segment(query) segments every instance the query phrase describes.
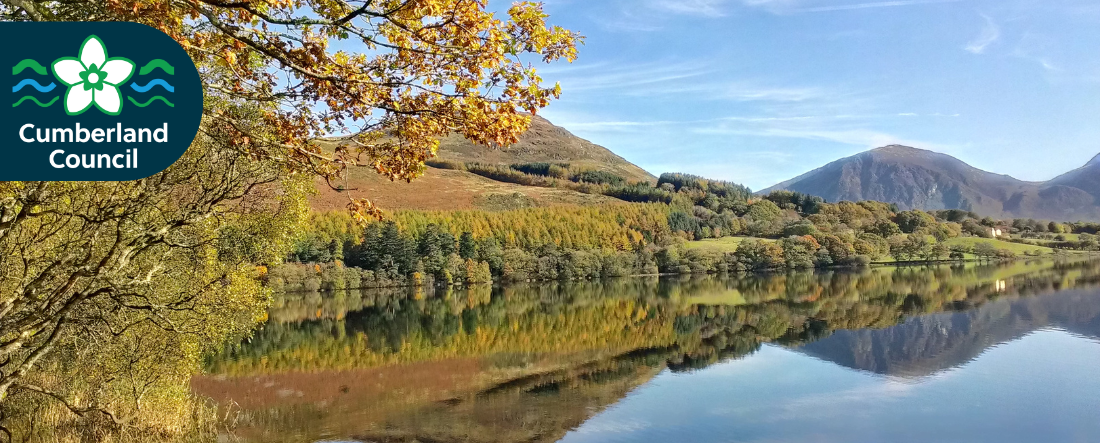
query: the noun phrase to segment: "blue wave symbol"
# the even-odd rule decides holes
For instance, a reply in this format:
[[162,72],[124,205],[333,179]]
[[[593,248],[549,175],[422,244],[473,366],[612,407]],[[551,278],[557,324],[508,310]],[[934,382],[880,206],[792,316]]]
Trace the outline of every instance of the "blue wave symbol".
[[56,84],[52,82],[48,85],[44,86],[32,79],[25,79],[20,81],[17,85],[13,87],[12,92],[16,92],[20,90],[26,86],[31,86],[35,89],[42,93],[51,92],[56,86]]
[[151,89],[156,86],[161,86],[169,92],[174,92],[174,87],[169,84],[164,80],[159,78],[150,81],[144,86],[140,86],[135,82],[131,83],[131,87],[138,92],[142,93],[147,92]]

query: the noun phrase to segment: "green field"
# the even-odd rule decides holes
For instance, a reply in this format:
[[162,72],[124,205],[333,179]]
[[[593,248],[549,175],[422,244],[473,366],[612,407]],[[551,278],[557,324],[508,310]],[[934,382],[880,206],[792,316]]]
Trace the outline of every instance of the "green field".
[[[961,237],[950,239],[945,243],[949,246],[963,245],[971,248],[982,243],[992,243],[996,248],[1008,250],[1022,257],[1027,251],[1033,254],[1037,251],[1042,255],[1052,255],[1055,250],[1049,247],[1028,245],[1010,242],[1002,240],[976,237]],[[708,239],[686,242],[683,246],[688,249],[697,249],[704,248],[717,250],[723,252],[734,252],[743,241],[752,239],[773,242],[777,240],[748,237],[724,237],[719,239]],[[891,257],[882,257],[877,263],[889,263],[895,260]],[[977,258],[968,254],[967,259]]]
[[[1080,241],[1080,234],[1075,234],[1067,233],[1065,234],[1056,234],[1063,236],[1066,241]],[[1055,242],[1055,240],[1046,240],[1034,239],[1032,240],[1041,243],[1046,243]]]
[[690,249],[705,248],[718,250],[724,252],[735,252],[741,242],[752,239],[757,240],[761,240],[767,242],[774,242],[777,240],[771,239],[765,239],[750,237],[724,237],[719,239],[707,239],[695,241],[691,241],[684,244],[685,248]]
[[[1053,254],[1055,250],[1051,248],[1042,246],[1035,246],[1009,242],[1007,241],[987,238],[973,237],[960,237],[949,239],[944,243],[949,246],[965,246],[971,249],[977,245],[983,243],[992,243],[996,248],[1008,250],[1021,257],[1025,255],[1025,251],[1033,254],[1037,251],[1044,256]],[[875,263],[884,264],[895,263],[896,259],[890,256],[885,256],[875,261]],[[964,259],[971,260],[978,259],[978,257],[972,254],[966,254]]]
[[955,246],[960,245],[972,248],[982,243],[990,243],[999,249],[1003,249],[1008,250],[1018,255],[1024,255],[1025,252],[1032,252],[1038,251],[1043,255],[1048,255],[1054,253],[1054,249],[1048,247],[1027,245],[994,239],[974,237],[958,237],[946,241],[947,246]]

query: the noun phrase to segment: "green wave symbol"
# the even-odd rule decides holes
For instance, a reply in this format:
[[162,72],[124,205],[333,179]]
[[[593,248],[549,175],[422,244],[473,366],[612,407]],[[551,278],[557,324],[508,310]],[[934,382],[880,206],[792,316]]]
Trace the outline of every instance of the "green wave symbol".
[[160,59],[154,59],[148,63],[144,66],[140,68],[139,75],[146,75],[158,68],[162,69],[165,72],[169,75],[174,75],[174,67],[164,60]]
[[47,69],[41,65],[36,61],[32,59],[25,59],[16,64],[12,69],[12,75],[16,75],[20,74],[23,70],[27,69],[31,69],[35,72],[40,75],[47,75]]
[[127,97],[128,100],[136,106],[143,108],[148,106],[158,99],[162,101],[171,108],[175,105],[162,96],[154,96],[147,101],[143,103],[139,103],[132,97]]
[[12,105],[12,107],[17,107],[25,101],[30,100],[36,103],[40,107],[48,107],[55,103],[60,97],[59,96],[55,97],[51,100],[46,103],[42,103],[36,98],[32,96],[24,96]]

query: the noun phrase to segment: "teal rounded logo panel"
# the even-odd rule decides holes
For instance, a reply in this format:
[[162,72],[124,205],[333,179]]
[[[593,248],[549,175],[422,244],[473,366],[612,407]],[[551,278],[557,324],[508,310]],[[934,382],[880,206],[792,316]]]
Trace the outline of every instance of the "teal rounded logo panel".
[[196,67],[182,47],[167,35],[146,25],[124,22],[52,22],[48,23],[0,23],[0,40],[9,42],[0,56],[0,70],[7,79],[2,88],[10,93],[0,106],[0,180],[99,181],[119,181],[140,179],[164,170],[182,156],[194,139],[201,119],[203,102],[202,84]]

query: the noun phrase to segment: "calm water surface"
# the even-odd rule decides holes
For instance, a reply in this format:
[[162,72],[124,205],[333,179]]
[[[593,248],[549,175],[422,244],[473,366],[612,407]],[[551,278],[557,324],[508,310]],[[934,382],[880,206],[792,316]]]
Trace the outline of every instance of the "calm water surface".
[[247,343],[233,344],[207,362],[207,374],[193,380],[193,390],[216,400],[239,418],[229,441],[521,442],[534,441],[601,442],[1100,442],[1100,264],[1019,263],[1003,266],[878,269],[849,273],[830,272],[752,277],[644,278],[439,291],[351,291],[328,294],[286,294],[270,309],[270,322]]

